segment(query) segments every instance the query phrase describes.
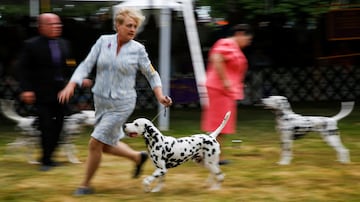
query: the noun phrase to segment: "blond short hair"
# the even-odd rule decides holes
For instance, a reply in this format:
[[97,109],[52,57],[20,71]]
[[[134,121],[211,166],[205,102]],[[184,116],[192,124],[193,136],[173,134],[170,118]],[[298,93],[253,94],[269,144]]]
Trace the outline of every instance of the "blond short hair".
[[115,16],[114,23],[115,26],[117,23],[122,24],[124,23],[124,20],[126,16],[127,16],[133,19],[137,23],[137,27],[140,27],[142,23],[145,19],[145,17],[141,12],[140,10],[129,8],[120,8],[117,12]]

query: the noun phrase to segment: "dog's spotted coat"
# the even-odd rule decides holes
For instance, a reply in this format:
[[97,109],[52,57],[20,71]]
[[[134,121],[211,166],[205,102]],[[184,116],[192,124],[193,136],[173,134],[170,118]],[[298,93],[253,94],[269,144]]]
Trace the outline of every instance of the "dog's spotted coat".
[[[195,162],[201,164],[210,171],[210,178],[212,184],[211,189],[219,189],[222,181],[223,181],[224,177],[219,167],[220,144],[216,141],[216,137],[225,125],[230,115],[230,112],[228,112],[219,128],[209,135],[203,134],[198,134],[187,137],[175,139],[177,138],[162,135],[160,131],[148,120],[143,118],[137,119],[132,123],[124,124],[124,130],[127,135],[131,137],[138,135],[142,135],[144,138],[151,158],[156,168],[152,175],[145,178],[143,182],[145,190],[155,192],[160,191],[162,187],[164,178],[168,168],[173,168],[191,159]],[[149,185],[156,179],[160,180],[155,188],[151,190]]]
[[[8,146],[13,147],[25,146],[28,150],[26,152],[27,159],[30,164],[40,164],[36,159],[35,161],[36,148],[38,147],[40,135],[40,131],[38,129],[38,118],[31,116],[25,117],[21,116],[16,112],[15,107],[15,100],[10,100],[0,99],[0,111],[10,120],[14,120],[17,124],[17,128],[20,129],[22,136],[17,138],[14,142],[9,143]],[[83,110],[83,111],[64,117],[64,122],[63,129],[61,135],[61,139],[60,143],[70,163],[81,163],[76,156],[76,151],[75,146],[73,143],[74,135],[81,133],[81,128],[85,125],[94,125],[95,121],[95,112],[92,110]]]
[[342,163],[347,163],[350,161],[348,151],[343,145],[340,138],[337,125],[337,121],[345,117],[352,111],[354,103],[350,102],[342,103],[342,108],[338,115],[331,117],[309,116],[302,116],[293,112],[288,101],[286,97],[280,96],[272,96],[262,99],[263,105],[267,108],[275,110],[277,124],[277,128],[281,135],[282,150],[281,157],[279,164],[284,165],[290,164],[292,157],[292,144],[293,140],[303,136],[308,132],[319,132],[322,136],[325,141],[337,151],[338,156],[338,160]]

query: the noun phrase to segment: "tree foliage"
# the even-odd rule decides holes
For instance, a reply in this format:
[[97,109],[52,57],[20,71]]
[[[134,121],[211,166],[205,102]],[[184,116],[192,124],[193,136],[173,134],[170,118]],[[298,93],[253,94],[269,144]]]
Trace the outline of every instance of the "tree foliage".
[[[66,17],[70,16],[75,17],[87,17],[95,14],[100,8],[106,7],[110,7],[115,4],[111,2],[110,3],[106,2],[95,2],[91,3],[85,2],[74,2],[71,4],[66,1],[59,1],[50,5],[50,12],[54,12],[62,16]],[[3,17],[24,16],[28,16],[30,7],[28,3],[26,4],[15,1],[9,2],[0,5],[0,18]],[[43,12],[48,12],[47,10]],[[38,11],[41,12],[43,11]]]
[[212,9],[211,15],[214,17],[222,17],[231,20],[231,15],[236,14],[242,17],[247,20],[252,20],[260,16],[273,15],[280,15],[286,18],[291,21],[295,22],[300,20],[304,20],[304,16],[307,19],[315,20],[322,14],[327,12],[330,7],[331,1],[327,0],[261,0],[226,0],[222,1],[214,0],[199,0],[197,5],[210,5]]

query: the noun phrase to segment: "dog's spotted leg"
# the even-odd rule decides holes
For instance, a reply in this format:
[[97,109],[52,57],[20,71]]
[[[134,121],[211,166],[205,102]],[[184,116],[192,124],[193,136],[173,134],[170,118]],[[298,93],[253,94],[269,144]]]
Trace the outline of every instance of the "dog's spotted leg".
[[325,131],[321,132],[322,135],[327,144],[334,148],[337,153],[337,157],[339,162],[342,163],[347,164],[345,163],[350,163],[349,150],[343,145],[337,130],[332,130],[334,131]]
[[67,157],[69,161],[70,162],[76,164],[81,163],[81,161],[77,158],[75,154],[76,152],[76,150],[75,145],[74,145],[70,143],[67,143],[63,144],[63,146],[64,152]]
[[[157,168],[152,175],[147,177],[143,180],[144,191],[147,192],[156,192],[160,191],[163,185],[164,179],[164,175],[166,174],[167,170],[166,168]],[[150,186],[155,180],[158,180],[158,182],[154,189],[151,189]]]
[[280,165],[287,165],[291,163],[292,157],[292,141],[293,143],[292,136],[292,132],[289,130],[283,130],[281,136],[281,158],[279,162],[277,163]]
[[158,180],[157,185],[150,191],[153,192],[157,192],[161,191],[162,188],[164,184],[164,176],[161,176],[157,178]]
[[144,189],[145,192],[149,192],[151,191],[150,186],[150,184],[156,179],[152,176],[150,176],[146,177],[143,181],[143,185]]
[[218,155],[211,155],[212,159],[206,158],[204,160],[204,167],[208,169],[210,172],[207,182],[209,184],[210,188],[210,190],[217,190],[221,188],[221,183],[223,182],[225,177],[220,168],[218,162],[219,160]]
[[39,140],[38,137],[31,137],[31,138],[24,140],[27,141],[27,146],[26,144],[28,151],[26,155],[28,160],[29,165],[30,164],[40,164],[40,162],[35,159],[36,152],[35,152],[37,148],[37,141]]
[[209,188],[209,190],[217,190],[221,189],[221,185],[224,180],[225,176],[222,172],[220,172],[216,174],[210,173],[207,180],[206,179],[207,185]]

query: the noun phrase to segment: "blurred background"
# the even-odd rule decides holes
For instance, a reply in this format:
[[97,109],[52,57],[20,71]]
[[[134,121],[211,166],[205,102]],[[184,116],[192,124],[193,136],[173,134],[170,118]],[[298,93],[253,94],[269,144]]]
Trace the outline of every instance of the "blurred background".
[[[232,25],[240,23],[247,23],[251,25],[254,31],[254,37],[252,45],[244,50],[249,62],[249,69],[246,79],[246,99],[238,104],[252,105],[257,103],[260,98],[272,95],[283,95],[288,97],[291,102],[298,102],[360,100],[360,0],[222,0],[193,0],[194,11],[205,67],[209,49],[217,39],[226,36],[228,30]],[[0,0],[0,98],[17,99],[19,89],[16,80],[14,65],[24,40],[37,34],[36,23],[36,16],[43,12],[54,12],[61,17],[64,25],[63,37],[71,42],[77,63],[83,60],[98,37],[102,34],[114,33],[112,17],[113,7],[123,1],[75,1],[53,0]],[[171,77],[171,95],[175,102],[175,107],[200,107],[194,74],[182,12],[172,10],[171,63],[170,67]],[[143,30],[138,35],[136,39],[145,45],[154,66],[159,67],[159,24],[156,19],[155,12],[151,11]],[[139,77],[137,86],[138,96],[137,108],[156,108],[157,104],[153,97],[152,92],[144,78]],[[83,109],[92,108],[92,98],[89,90],[78,90],[72,102],[77,109]],[[29,106],[23,106],[19,103],[19,114],[29,113]]]

